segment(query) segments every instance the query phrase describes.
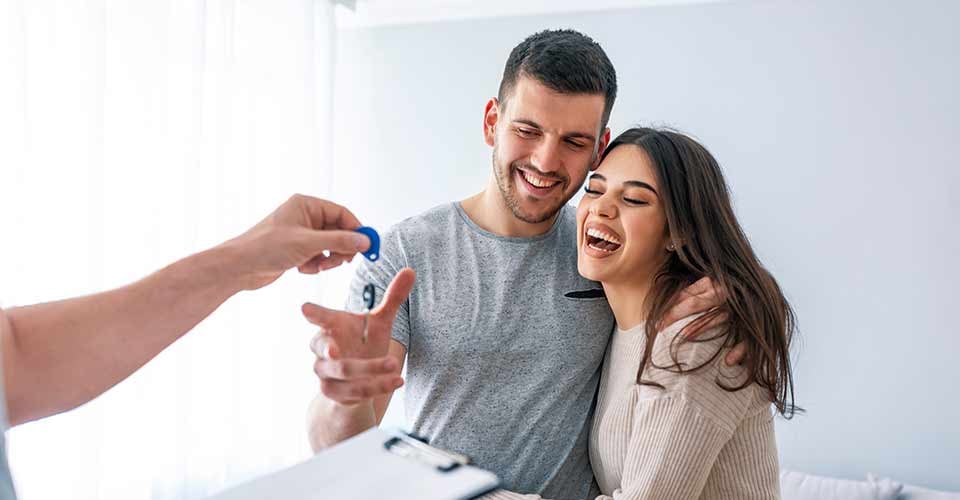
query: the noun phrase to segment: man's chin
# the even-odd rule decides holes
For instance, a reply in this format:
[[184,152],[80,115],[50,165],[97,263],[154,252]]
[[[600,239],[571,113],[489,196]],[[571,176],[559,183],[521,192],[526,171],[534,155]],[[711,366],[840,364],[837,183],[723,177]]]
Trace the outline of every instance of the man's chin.
[[546,222],[556,215],[561,208],[563,204],[554,202],[551,206],[530,207],[528,203],[523,206],[513,207],[512,212],[516,218],[528,223],[535,224]]

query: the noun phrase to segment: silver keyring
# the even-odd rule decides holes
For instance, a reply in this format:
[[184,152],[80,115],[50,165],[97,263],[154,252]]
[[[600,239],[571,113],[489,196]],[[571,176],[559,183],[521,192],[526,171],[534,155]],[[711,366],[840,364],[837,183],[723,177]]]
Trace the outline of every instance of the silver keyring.
[[367,344],[368,340],[368,326],[370,314],[368,310],[363,317],[363,329],[362,336],[361,341],[362,339],[362,344]]

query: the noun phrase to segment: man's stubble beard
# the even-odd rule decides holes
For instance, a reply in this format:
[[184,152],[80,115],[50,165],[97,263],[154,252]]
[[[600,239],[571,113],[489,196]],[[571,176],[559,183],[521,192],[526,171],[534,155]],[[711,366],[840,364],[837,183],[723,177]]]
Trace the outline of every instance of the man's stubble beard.
[[[493,146],[492,165],[499,190],[503,200],[515,218],[527,223],[534,224],[543,223],[554,217],[573,196],[575,191],[559,201],[557,205],[545,211],[544,215],[536,216],[522,212],[520,201],[515,195],[518,188],[513,173],[520,166],[528,167],[532,170],[538,170],[531,166],[517,162],[511,163],[505,170],[500,168],[497,161],[498,146]],[[570,182],[568,179],[560,182]]]

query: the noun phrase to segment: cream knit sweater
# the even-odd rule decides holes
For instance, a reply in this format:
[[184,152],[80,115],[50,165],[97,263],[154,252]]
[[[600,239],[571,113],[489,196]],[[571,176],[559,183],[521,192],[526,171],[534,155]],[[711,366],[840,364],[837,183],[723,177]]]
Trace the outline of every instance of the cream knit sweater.
[[[590,446],[592,466],[602,494],[597,500],[669,500],[700,499],[704,500],[779,499],[779,470],[771,406],[764,391],[754,384],[736,392],[729,392],[717,385],[718,378],[728,386],[738,385],[744,375],[743,369],[724,366],[722,354],[698,372],[680,374],[647,366],[642,379],[662,384],[664,388],[636,384],[636,376],[645,342],[644,327],[640,325],[627,331],[619,330],[614,334],[604,364]],[[706,342],[687,342],[680,347],[677,358],[686,367],[700,366],[715,353],[723,339],[719,338]],[[658,334],[653,351],[654,365],[671,366],[670,348],[681,328],[693,318],[687,318]],[[489,500],[537,499],[536,495],[522,495],[501,490],[484,497]],[[706,332],[701,338],[711,338],[716,333]]]

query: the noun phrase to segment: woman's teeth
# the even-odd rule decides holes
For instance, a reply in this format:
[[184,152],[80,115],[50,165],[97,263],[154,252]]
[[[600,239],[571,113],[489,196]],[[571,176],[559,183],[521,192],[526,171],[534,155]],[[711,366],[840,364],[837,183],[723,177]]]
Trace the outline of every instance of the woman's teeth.
[[520,171],[521,174],[526,181],[532,185],[539,188],[548,188],[555,185],[560,181],[547,181],[534,176],[530,175],[523,171]]
[[586,231],[588,246],[597,250],[611,253],[616,251],[622,246],[622,242],[617,237],[604,232],[595,228],[591,228]]
[[595,228],[591,228],[587,230],[587,235],[604,240],[608,242],[613,243],[618,245],[621,244],[619,238],[599,230]]

